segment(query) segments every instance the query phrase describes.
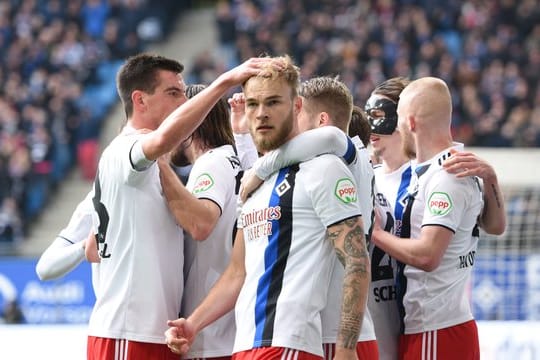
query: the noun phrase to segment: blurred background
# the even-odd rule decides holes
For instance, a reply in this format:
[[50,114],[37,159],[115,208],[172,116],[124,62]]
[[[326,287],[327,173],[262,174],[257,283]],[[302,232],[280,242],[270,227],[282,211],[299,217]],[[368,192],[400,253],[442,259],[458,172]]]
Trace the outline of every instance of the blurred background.
[[[124,119],[115,88],[115,73],[125,58],[142,51],[152,51],[177,59],[186,65],[184,76],[187,83],[209,83],[221,73],[252,56],[290,54],[301,67],[303,79],[321,75],[339,75],[353,93],[356,105],[363,106],[374,86],[393,76],[437,76],[448,82],[454,101],[452,128],[454,137],[494,165],[504,192],[509,225],[503,235],[495,237],[482,234],[471,285],[471,297],[474,313],[480,324],[482,359],[540,359],[540,9],[540,0],[373,0],[369,1],[335,0],[224,0],[220,1],[162,0],[0,0],[0,210],[0,320],[0,359],[27,358],[20,353],[21,342],[33,335],[49,347],[56,341],[68,343],[66,359],[85,359],[85,327],[94,301],[88,264],[84,263],[64,278],[48,282],[39,281],[33,270],[38,257],[68,222],[70,215],[91,187],[101,150],[117,134]],[[44,355],[39,343],[24,351]],[[60,347],[53,347],[50,357],[60,358]]]

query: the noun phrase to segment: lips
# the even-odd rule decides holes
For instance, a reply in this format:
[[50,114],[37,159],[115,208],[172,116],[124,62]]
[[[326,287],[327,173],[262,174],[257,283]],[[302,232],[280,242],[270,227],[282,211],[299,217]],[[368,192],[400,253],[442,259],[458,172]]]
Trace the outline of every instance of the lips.
[[255,129],[259,132],[265,132],[270,130],[274,127],[266,125],[261,125],[263,126],[259,126]]

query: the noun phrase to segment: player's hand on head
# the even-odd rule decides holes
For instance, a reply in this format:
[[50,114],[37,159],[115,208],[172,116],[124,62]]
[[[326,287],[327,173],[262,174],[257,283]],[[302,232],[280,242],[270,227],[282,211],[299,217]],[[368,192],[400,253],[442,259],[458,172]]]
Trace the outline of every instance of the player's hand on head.
[[169,329],[165,331],[165,336],[167,345],[172,352],[176,354],[184,355],[188,352],[193,341],[195,337],[195,331],[193,327],[189,321],[183,318],[180,318],[175,320],[169,320],[167,323]]
[[264,181],[258,177],[253,169],[245,172],[244,176],[242,177],[240,189],[240,198],[242,203],[246,201],[249,196],[256,190],[257,190]]
[[279,70],[283,68],[284,64],[282,62],[275,59],[263,57],[254,57],[247,60],[234,68],[223,74],[226,78],[231,84],[231,86],[238,85],[243,83],[251,77],[258,75],[261,71],[263,69],[269,66],[273,67],[275,70]]

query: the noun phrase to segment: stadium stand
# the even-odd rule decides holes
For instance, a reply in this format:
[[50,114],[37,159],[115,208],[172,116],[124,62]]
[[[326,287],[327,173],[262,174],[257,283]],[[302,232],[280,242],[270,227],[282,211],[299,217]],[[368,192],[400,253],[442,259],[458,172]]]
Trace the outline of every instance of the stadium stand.
[[9,253],[14,244],[23,241],[29,225],[37,218],[50,198],[76,163],[80,164],[84,178],[93,179],[95,172],[97,144],[103,120],[117,100],[115,85],[116,70],[123,59],[144,49],[151,44],[165,39],[180,11],[191,8],[191,0],[163,0],[158,5],[142,0],[8,0],[0,2],[0,50],[3,55],[0,60],[0,250]]
[[198,56],[199,67],[193,74],[193,82],[204,81],[221,70],[249,57],[261,54],[291,54],[300,65],[304,79],[319,75],[339,75],[352,91],[358,106],[364,104],[375,85],[390,77],[403,76],[414,78],[429,75],[443,78],[450,85],[454,100],[453,129],[455,139],[471,146],[496,147],[540,147],[540,5],[537,0],[473,1],[378,0],[374,1],[335,0],[303,1],[222,0],[218,2],[216,20],[220,36],[220,47],[214,56],[205,51]]

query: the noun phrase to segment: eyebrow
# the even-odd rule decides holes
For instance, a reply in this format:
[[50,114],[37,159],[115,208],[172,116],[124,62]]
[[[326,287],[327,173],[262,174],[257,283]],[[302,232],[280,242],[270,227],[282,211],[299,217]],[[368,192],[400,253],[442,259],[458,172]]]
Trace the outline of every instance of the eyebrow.
[[[280,95],[273,95],[263,99],[262,101],[277,100],[281,99],[284,97]],[[245,102],[252,101],[258,101],[257,99],[253,98],[246,98]]]
[[169,87],[164,90],[165,92],[176,91],[185,91],[185,88],[183,89],[179,87],[173,86],[171,87]]

